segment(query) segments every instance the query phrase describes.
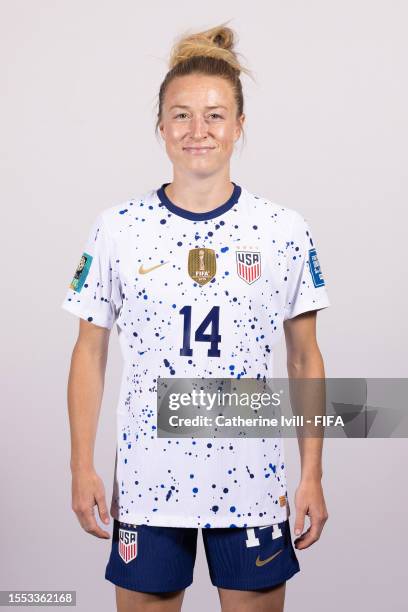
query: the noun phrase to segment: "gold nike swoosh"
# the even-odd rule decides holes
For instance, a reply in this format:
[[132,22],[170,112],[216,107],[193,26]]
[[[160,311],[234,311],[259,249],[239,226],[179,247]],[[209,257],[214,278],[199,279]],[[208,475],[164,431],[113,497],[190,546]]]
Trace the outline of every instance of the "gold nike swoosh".
[[164,262],[159,264],[158,264],[149,268],[144,268],[143,265],[144,264],[140,265],[139,270],[138,269],[139,274],[145,274],[154,270],[164,265],[169,262]]
[[278,551],[273,555],[263,560],[262,561],[259,557],[259,554],[255,561],[256,565],[256,566],[260,567],[270,562],[271,561],[279,554],[284,550],[282,549],[281,549]]

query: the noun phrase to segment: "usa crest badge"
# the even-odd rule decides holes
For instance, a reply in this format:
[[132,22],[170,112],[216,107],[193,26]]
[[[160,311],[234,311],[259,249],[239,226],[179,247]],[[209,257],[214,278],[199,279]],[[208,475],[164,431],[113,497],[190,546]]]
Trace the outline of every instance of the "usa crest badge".
[[194,248],[189,251],[188,262],[188,272],[191,278],[199,284],[203,285],[210,281],[215,276],[216,270],[216,261],[215,250],[208,248]]
[[236,258],[237,272],[239,277],[249,284],[251,284],[261,277],[261,254],[259,251],[245,250],[236,251]]
[[133,531],[122,528],[119,528],[119,537],[118,548],[119,554],[122,559],[125,563],[128,563],[137,557],[137,531]]

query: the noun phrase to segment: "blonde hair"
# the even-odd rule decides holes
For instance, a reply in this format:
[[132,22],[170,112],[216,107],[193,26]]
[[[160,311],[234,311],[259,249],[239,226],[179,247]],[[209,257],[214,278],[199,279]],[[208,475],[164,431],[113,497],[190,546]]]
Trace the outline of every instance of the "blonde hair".
[[169,63],[169,70],[160,86],[157,117],[155,129],[156,133],[162,116],[162,109],[165,93],[170,82],[175,78],[191,74],[200,74],[221,77],[228,81],[232,86],[237,108],[237,118],[243,113],[244,103],[240,76],[242,72],[252,77],[251,72],[241,64],[238,58],[238,53],[234,50],[236,35],[232,29],[226,26],[227,21],[220,25],[207,30],[192,34],[185,33],[179,36],[171,49]]

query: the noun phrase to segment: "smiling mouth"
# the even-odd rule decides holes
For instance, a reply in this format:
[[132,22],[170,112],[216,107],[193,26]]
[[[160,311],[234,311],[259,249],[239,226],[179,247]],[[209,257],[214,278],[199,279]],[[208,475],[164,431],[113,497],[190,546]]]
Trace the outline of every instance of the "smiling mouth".
[[215,149],[215,147],[195,147],[191,146],[193,147],[183,147],[183,150],[194,152],[209,151]]

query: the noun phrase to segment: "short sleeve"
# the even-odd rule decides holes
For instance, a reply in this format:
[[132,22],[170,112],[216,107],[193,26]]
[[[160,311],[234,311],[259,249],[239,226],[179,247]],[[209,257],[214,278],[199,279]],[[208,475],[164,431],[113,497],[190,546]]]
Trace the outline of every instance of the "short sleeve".
[[103,213],[99,213],[90,230],[77,266],[61,306],[64,309],[99,326],[111,329],[118,315],[118,308],[116,296],[118,290],[115,286],[116,276],[113,269],[112,242],[103,218]]
[[311,230],[306,220],[294,210],[294,216],[290,238],[287,243],[287,288],[285,306],[284,320],[292,318],[304,312],[326,308],[330,305],[325,282],[318,258],[316,244],[312,237]]

